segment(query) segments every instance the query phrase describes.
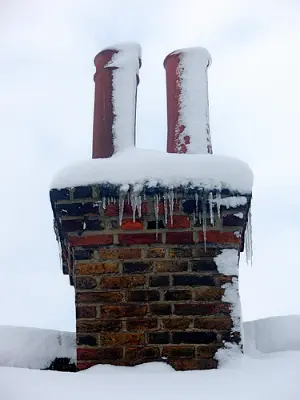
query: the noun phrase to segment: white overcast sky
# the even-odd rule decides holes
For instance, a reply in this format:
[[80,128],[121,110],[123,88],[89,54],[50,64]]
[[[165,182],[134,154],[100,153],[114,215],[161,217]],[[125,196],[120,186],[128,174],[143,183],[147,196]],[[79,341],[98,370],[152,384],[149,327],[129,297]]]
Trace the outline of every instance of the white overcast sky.
[[254,262],[252,267],[241,263],[241,292],[244,320],[283,314],[300,314],[299,282],[300,278],[300,162],[299,158],[300,28],[300,0],[138,0],[0,0],[0,125],[1,145],[0,246],[1,252],[0,325],[23,325],[68,330],[75,330],[74,292],[61,272],[57,246],[52,227],[52,214],[49,201],[49,183],[57,170],[71,162],[91,157],[93,105],[93,58],[104,46],[125,41],[139,41],[144,51],[138,102],[138,146],[164,150],[166,139],[166,109],[163,59],[171,51],[181,47],[204,46],[211,52],[213,62],[208,72],[211,128],[214,152],[237,157],[249,163],[255,174],[253,197],[253,220]]

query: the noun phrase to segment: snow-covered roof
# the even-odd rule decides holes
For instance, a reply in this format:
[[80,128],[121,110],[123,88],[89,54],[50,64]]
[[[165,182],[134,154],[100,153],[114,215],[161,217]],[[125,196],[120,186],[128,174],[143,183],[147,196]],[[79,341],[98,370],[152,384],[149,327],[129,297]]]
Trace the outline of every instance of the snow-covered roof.
[[120,185],[122,190],[127,191],[131,184],[136,191],[141,190],[143,186],[154,187],[158,185],[164,186],[169,188],[190,185],[210,190],[218,190],[227,189],[241,193],[251,193],[253,182],[253,174],[249,166],[244,162],[234,158],[226,156],[206,154],[172,154],[151,150],[129,148],[121,152],[117,152],[110,158],[93,159],[75,163],[64,168],[55,175],[51,183],[51,189],[59,189],[94,184],[109,183],[115,185]]

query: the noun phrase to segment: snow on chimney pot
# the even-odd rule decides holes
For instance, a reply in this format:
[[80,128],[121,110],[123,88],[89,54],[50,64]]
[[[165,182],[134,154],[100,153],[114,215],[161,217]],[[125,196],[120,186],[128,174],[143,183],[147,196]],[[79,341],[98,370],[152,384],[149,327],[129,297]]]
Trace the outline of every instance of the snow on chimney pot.
[[141,50],[140,45],[133,43],[129,43],[109,47],[97,54],[94,61],[96,68],[96,72],[94,76],[95,86],[94,118],[93,135],[93,143],[92,158],[109,158],[115,153],[124,149],[135,145],[136,105],[137,86],[139,82],[139,69],[141,66]]
[[209,109],[207,79],[207,69],[211,62],[211,57],[207,50],[200,47],[177,50],[171,53],[164,59],[164,66],[166,70],[167,100],[168,126],[167,149],[167,153],[191,153],[195,154],[212,153],[212,149],[209,122]]

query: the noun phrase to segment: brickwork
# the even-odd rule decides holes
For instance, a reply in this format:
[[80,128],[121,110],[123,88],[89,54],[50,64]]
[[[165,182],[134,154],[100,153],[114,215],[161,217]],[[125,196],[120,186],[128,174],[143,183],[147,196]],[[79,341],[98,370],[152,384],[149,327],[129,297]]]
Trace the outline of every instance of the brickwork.
[[[158,211],[155,210],[153,197],[149,196],[141,204],[141,217],[134,220],[131,206],[125,201],[123,218],[120,226],[118,201],[100,207],[99,187],[95,186],[50,191],[57,232],[62,249],[63,272],[69,275],[71,284],[75,286],[76,302],[77,366],[81,370],[95,364],[104,363],[119,365],[135,365],[143,362],[164,360],[178,370],[207,369],[216,367],[215,353],[226,342],[240,343],[239,333],[232,333],[231,304],[222,301],[225,283],[231,282],[233,277],[220,274],[214,258],[225,249],[236,249],[239,253],[243,248],[243,240],[250,200],[248,196],[246,204],[237,208],[221,208],[220,218],[215,208],[212,220],[206,207],[206,231],[195,214],[195,209],[203,211],[203,202],[196,205],[193,195],[182,195],[174,204],[173,217],[165,216],[165,205],[163,201],[158,202]],[[221,196],[233,196],[229,192]]]

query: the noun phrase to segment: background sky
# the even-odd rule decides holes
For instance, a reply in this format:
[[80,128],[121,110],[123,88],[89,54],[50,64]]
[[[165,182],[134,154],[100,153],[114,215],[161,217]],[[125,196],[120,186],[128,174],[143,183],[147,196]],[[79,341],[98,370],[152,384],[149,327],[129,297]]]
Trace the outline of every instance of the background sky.
[[1,262],[0,311],[0,324],[31,326],[67,330],[75,330],[74,291],[61,271],[57,245],[52,227],[52,213],[49,200],[49,184],[54,173],[66,164],[91,157],[93,111],[94,73],[93,57],[104,47],[117,42],[138,41],[143,47],[143,58],[138,97],[138,147],[164,150],[166,145],[166,127],[165,72],[162,65],[165,55],[178,48],[203,45],[211,53],[213,62],[208,71],[211,131],[214,153],[237,157],[249,163],[255,174],[253,197],[253,225],[254,259],[252,268],[242,261],[240,268],[243,315],[245,320],[284,314],[300,314],[299,280],[300,216],[299,206],[300,190],[299,130],[300,56],[300,0],[154,0],[150,1],[124,0],[0,0],[0,208],[1,212],[0,235]]

